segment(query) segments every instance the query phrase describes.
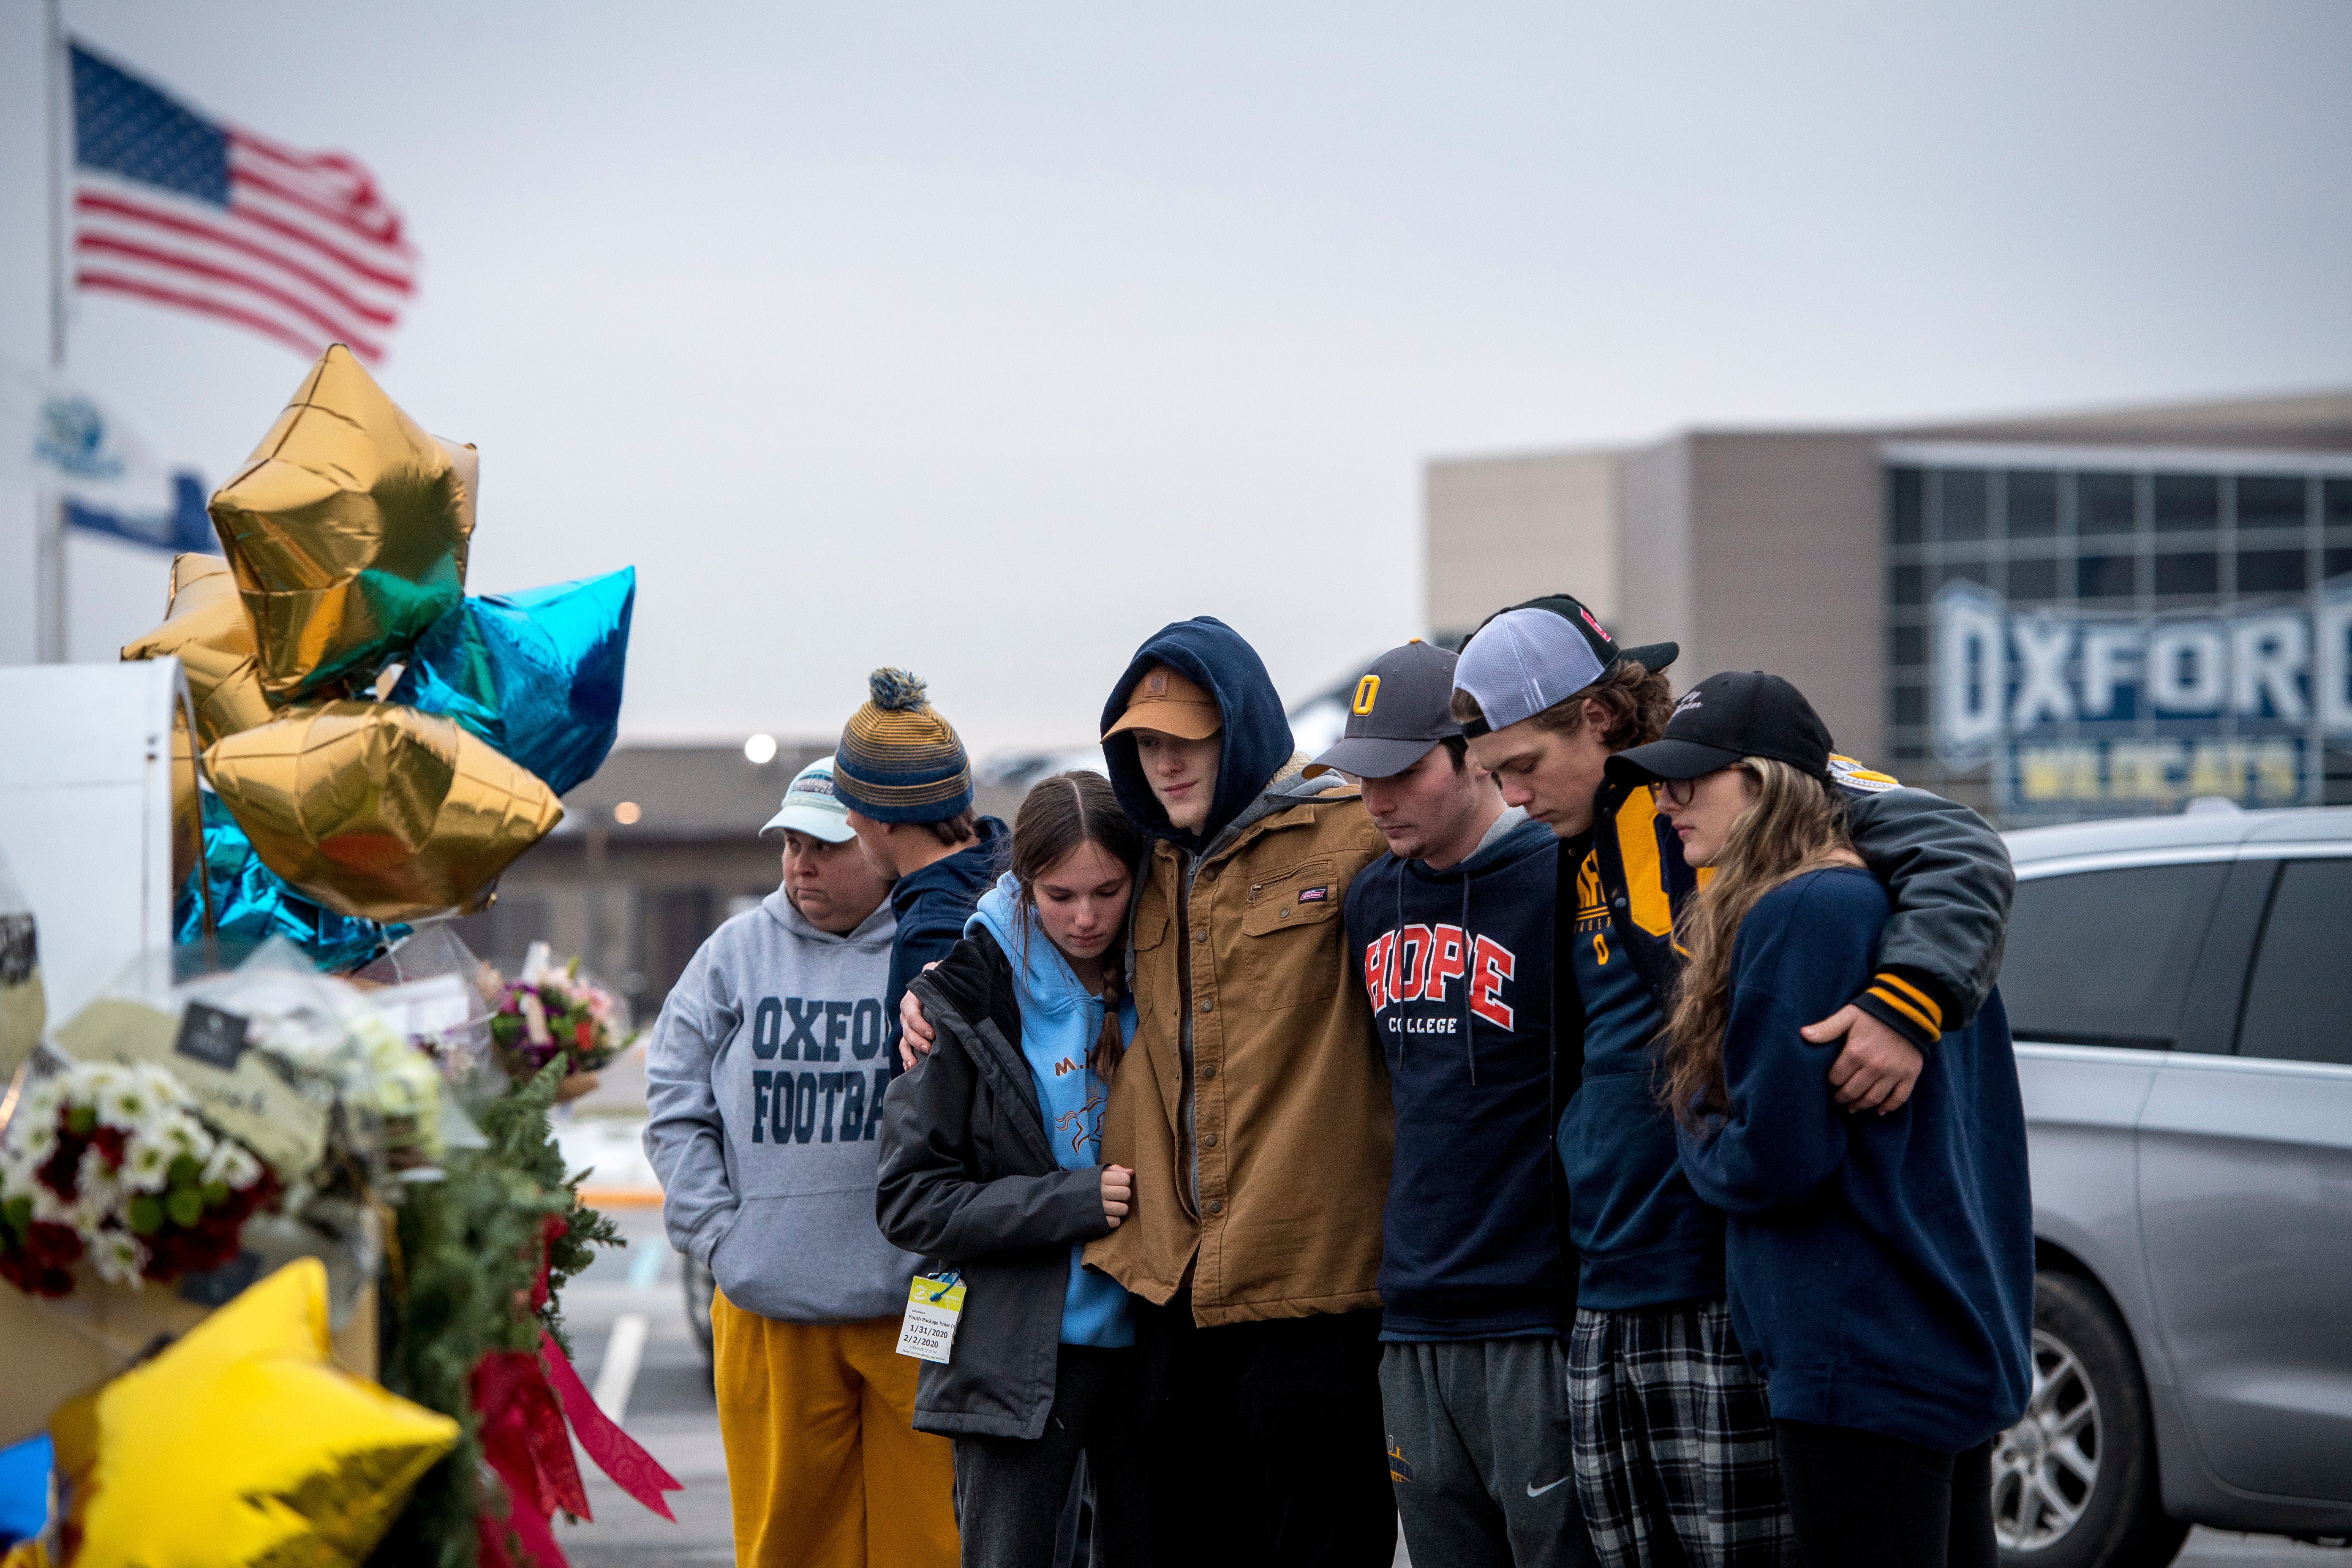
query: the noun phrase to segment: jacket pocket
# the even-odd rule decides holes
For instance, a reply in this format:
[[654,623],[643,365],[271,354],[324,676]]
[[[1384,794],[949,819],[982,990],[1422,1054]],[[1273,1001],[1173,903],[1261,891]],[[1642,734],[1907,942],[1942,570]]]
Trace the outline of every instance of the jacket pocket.
[[1344,966],[1345,932],[1339,911],[1343,891],[1337,860],[1326,858],[1258,874],[1251,888],[1242,924],[1243,973],[1251,1005],[1261,1010],[1281,1009],[1327,1000],[1336,993]]

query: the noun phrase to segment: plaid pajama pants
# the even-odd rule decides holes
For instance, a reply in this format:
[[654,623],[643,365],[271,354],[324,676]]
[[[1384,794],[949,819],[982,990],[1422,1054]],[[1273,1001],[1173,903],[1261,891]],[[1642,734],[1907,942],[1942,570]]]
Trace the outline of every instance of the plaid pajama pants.
[[1593,1547],[1605,1568],[1648,1568],[1654,1560],[1653,1533],[1662,1526],[1672,1529],[1691,1568],[1792,1568],[1799,1561],[1776,1458],[1774,1433],[1764,1384],[1739,1351],[1724,1299],[1612,1312],[1580,1309],[1570,1343],[1569,1378],[1576,1484]]

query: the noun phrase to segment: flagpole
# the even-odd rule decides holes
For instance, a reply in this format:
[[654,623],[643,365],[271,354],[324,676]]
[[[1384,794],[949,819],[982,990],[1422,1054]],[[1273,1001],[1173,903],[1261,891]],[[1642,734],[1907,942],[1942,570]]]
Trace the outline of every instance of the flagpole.
[[63,73],[64,47],[60,0],[44,0],[47,36],[45,100],[48,112],[47,125],[50,299],[50,331],[49,359],[52,371],[62,371],[66,355],[66,283],[64,273],[64,153],[59,79]]
[[[49,366],[54,379],[64,372],[67,348],[67,283],[65,274],[65,158],[63,118],[67,106],[60,94],[60,80],[67,74],[59,0],[44,0],[46,43],[44,58],[49,283]],[[39,596],[37,659],[42,662],[63,662],[68,658],[66,551],[63,500],[47,486],[38,486],[36,494],[37,593]]]

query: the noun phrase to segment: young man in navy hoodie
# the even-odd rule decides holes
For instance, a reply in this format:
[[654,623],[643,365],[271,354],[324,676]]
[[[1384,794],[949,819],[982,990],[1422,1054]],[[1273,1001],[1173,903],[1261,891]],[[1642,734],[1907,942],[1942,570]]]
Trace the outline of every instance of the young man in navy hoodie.
[[844,726],[834,763],[834,789],[847,810],[847,823],[871,867],[892,883],[890,901],[898,925],[885,999],[886,1020],[895,1027],[892,1048],[885,1052],[893,1077],[903,1066],[895,1029],[909,980],[953,949],[975,907],[1010,860],[1010,835],[1004,822],[972,812],[973,783],[965,750],[950,723],[929,704],[925,684],[908,671],[885,668],[869,676],[870,698]]
[[1448,712],[1455,656],[1416,639],[1378,659],[1356,688],[1345,737],[1314,763],[1358,780],[1366,809],[1390,847],[1350,884],[1344,907],[1352,974],[1364,984],[1391,1079],[1396,1144],[1383,1220],[1381,1395],[1393,1489],[1409,1550],[1416,1561],[1470,1568],[1580,1568],[1591,1560],[1573,1484],[1564,1341],[1573,1323],[1575,1269],[1564,1248],[1550,1132],[1559,1110],[1553,1097],[1553,899],[1559,841],[1504,799],[1491,773],[1468,760],[1461,726]]
[[[1741,1352],[1725,1304],[1723,1215],[1698,1200],[1679,1163],[1673,1121],[1655,1095],[1655,1050],[1681,963],[1671,937],[1675,912],[1697,886],[1648,789],[1605,777],[1610,755],[1656,739],[1668,721],[1670,644],[1622,651],[1590,611],[1568,595],[1551,595],[1497,614],[1466,643],[1456,667],[1453,712],[1465,723],[1471,756],[1496,774],[1505,794],[1564,841],[1557,869],[1559,990],[1559,1079],[1574,1091],[1557,1133],[1580,1274],[1569,1368],[1577,1490],[1597,1556],[1609,1568],[1642,1568],[1679,1556],[1709,1568],[1781,1568],[1794,1552],[1763,1382]],[[1871,981],[1846,1008],[1802,1031],[1814,1045],[1847,1038],[1829,1076],[1849,1110],[1891,1110],[1903,1102],[1940,1032],[1962,1026],[1991,990],[2014,882],[2000,837],[1972,811],[1833,756],[1855,848],[1887,886],[1892,905]]]

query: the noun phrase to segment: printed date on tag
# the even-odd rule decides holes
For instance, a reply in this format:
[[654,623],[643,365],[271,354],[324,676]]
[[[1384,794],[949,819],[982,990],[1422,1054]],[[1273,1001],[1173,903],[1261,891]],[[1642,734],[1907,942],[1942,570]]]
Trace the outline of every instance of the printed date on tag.
[[941,1363],[950,1361],[952,1342],[967,1290],[957,1272],[951,1271],[940,1277],[917,1276],[910,1282],[909,1298],[897,1352],[911,1357]]

